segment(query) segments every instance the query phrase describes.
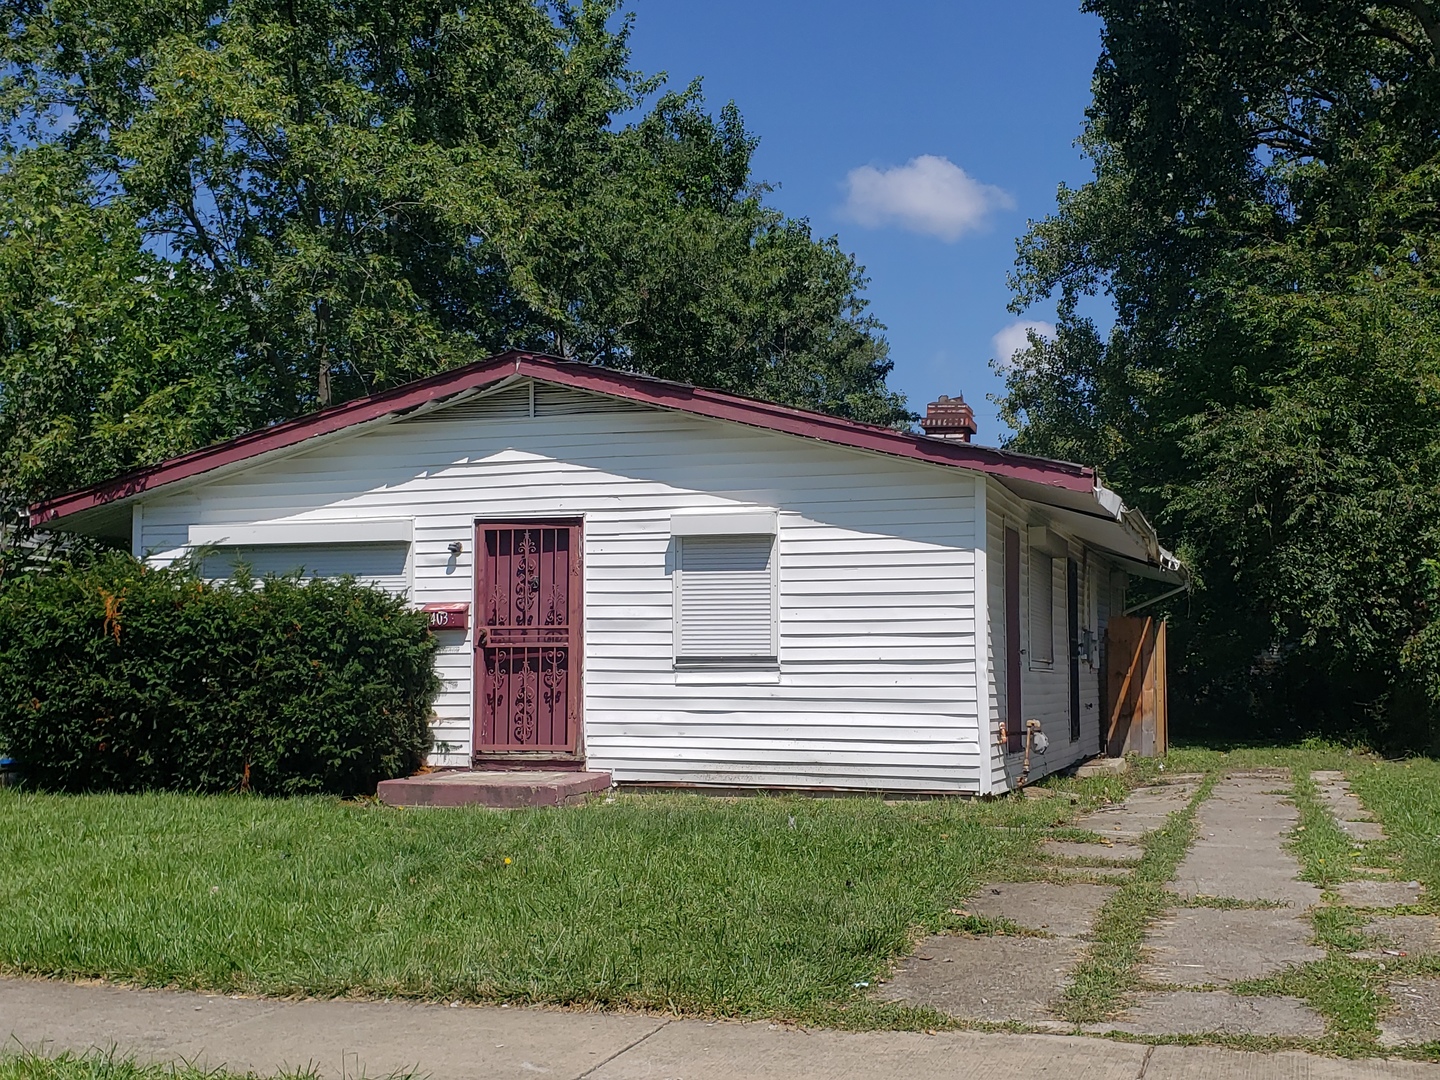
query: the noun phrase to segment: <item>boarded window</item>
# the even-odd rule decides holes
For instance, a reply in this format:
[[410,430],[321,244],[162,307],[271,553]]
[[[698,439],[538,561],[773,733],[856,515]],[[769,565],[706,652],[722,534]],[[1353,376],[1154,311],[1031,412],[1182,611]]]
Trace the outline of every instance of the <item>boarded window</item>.
[[409,544],[402,542],[286,544],[220,547],[207,557],[203,566],[203,576],[213,579],[229,577],[241,563],[256,577],[297,573],[305,577],[335,578],[349,575],[361,582],[403,594],[408,590],[408,566]]
[[675,614],[675,655],[677,663],[702,665],[773,664],[778,658],[775,594],[775,538],[771,535],[747,535],[739,536],[677,536]]
[[1029,574],[1030,614],[1030,662],[1034,665],[1053,665],[1055,628],[1054,611],[1054,584],[1053,561],[1051,556],[1032,549],[1030,553]]

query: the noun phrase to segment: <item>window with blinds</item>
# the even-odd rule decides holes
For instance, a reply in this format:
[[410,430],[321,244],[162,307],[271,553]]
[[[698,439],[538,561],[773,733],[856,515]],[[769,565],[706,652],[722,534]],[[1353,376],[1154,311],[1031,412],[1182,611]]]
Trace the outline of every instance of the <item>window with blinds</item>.
[[675,658],[678,665],[713,666],[772,665],[778,662],[778,632],[776,614],[775,536],[771,535],[692,535],[677,537],[675,580]]

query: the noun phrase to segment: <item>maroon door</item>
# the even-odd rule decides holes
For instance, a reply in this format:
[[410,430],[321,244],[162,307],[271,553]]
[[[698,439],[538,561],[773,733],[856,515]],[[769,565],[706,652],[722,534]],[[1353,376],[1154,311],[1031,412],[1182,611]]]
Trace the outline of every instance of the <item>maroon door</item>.
[[580,524],[575,521],[477,525],[476,638],[477,754],[520,752],[576,753],[580,728],[580,682],[582,590]]

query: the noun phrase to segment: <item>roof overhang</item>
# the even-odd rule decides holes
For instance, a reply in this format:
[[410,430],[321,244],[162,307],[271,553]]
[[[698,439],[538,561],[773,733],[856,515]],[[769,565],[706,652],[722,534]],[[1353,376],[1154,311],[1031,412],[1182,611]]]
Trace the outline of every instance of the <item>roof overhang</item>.
[[1057,527],[1089,546],[1117,559],[1129,573],[1180,586],[1190,582],[1189,571],[1177,557],[1162,546],[1154,528],[1140,511],[1126,506],[1118,494],[1097,481],[1090,492],[1079,492],[1032,484],[1022,480],[1005,480],[1005,487],[1033,504],[1041,506]]

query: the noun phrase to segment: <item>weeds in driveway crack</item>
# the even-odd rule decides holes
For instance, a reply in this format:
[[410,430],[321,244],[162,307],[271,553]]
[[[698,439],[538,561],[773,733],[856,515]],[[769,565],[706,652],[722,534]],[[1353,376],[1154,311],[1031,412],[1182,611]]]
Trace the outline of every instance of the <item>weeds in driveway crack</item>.
[[1268,910],[1284,908],[1288,906],[1285,902],[1265,899],[1247,899],[1199,894],[1188,896],[1182,896],[1172,893],[1169,898],[1171,906],[1181,908],[1206,908],[1222,910]]
[[1185,807],[1172,813],[1163,827],[1142,837],[1143,856],[1135,865],[1130,877],[1102,907],[1093,930],[1093,941],[1077,966],[1057,1006],[1058,1015],[1077,1024],[1099,1022],[1120,1012],[1125,996],[1135,988],[1143,938],[1148,926],[1178,900],[1166,887],[1194,839],[1196,811],[1201,803],[1211,794],[1220,774],[1210,773]]
[[1357,844],[1339,825],[1306,768],[1295,767],[1290,796],[1300,814],[1287,846],[1301,863],[1301,878],[1321,887],[1325,902],[1309,911],[1316,944],[1326,949],[1326,957],[1268,977],[1232,984],[1230,991],[1240,995],[1290,996],[1302,999],[1325,1019],[1328,1031],[1322,1047],[1328,1052],[1354,1057],[1381,1053],[1434,1060],[1434,1047],[1381,1048],[1378,1023],[1390,1005],[1387,984],[1395,979],[1440,977],[1440,956],[1357,957],[1351,954],[1374,945],[1363,929],[1375,914],[1391,916],[1410,912],[1408,908],[1392,908],[1379,912],[1344,905],[1335,886],[1363,876],[1359,867],[1373,864],[1378,854],[1391,849],[1391,840]]
[[1302,868],[1301,879],[1318,885],[1325,891],[1331,891],[1334,885],[1354,878],[1358,849],[1353,841],[1340,827],[1330,810],[1319,797],[1317,788],[1306,769],[1296,769],[1290,796],[1300,814],[1300,820],[1292,831],[1288,848],[1299,859]]

